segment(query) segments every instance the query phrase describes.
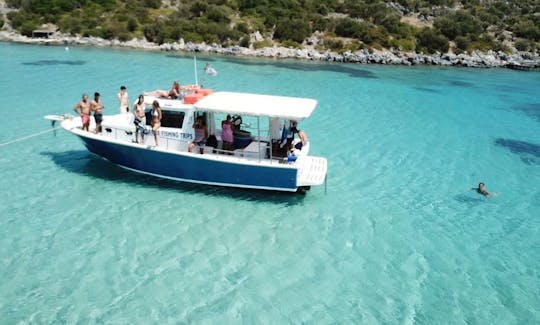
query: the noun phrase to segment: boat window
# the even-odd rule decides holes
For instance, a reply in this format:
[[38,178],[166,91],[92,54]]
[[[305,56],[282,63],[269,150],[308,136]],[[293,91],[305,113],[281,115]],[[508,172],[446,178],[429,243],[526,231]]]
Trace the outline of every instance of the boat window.
[[[161,126],[164,127],[178,128],[182,128],[185,114],[184,112],[176,111],[174,111],[162,110],[162,115]],[[146,122],[148,126],[149,124],[150,126],[152,117],[150,111],[146,112]]]

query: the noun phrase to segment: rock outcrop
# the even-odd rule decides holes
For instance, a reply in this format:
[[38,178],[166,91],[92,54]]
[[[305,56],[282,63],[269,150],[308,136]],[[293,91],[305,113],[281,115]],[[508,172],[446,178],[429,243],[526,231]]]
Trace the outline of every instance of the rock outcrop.
[[[49,38],[29,38],[13,32],[1,31],[0,36],[0,41],[7,41],[34,44],[99,46],[97,47],[114,47],[152,50],[209,53],[225,55],[246,56],[274,58],[291,58],[303,60],[341,62],[364,64],[420,65],[458,66],[483,68],[498,67],[504,67],[520,69],[527,69],[540,68],[540,57],[537,53],[523,52],[506,53],[501,51],[497,52],[491,50],[486,52],[477,51],[459,54],[443,53],[427,54],[394,50],[371,51],[363,49],[352,52],[338,53],[327,50],[323,51],[316,50],[312,45],[318,44],[318,38],[308,39],[306,48],[301,49],[278,46],[266,47],[258,49],[252,49],[236,45],[227,47],[216,44],[195,43],[189,42],[185,43],[183,39],[173,43],[165,43],[160,45],[150,42],[145,39],[134,39],[124,42],[117,40],[106,40],[101,38],[72,36],[58,33]],[[254,40],[262,40],[261,34],[252,36]]]

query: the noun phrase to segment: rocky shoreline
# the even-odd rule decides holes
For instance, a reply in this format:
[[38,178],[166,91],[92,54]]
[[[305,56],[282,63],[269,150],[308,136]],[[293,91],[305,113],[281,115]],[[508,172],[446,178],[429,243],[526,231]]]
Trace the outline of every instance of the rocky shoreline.
[[189,42],[164,43],[160,45],[141,39],[134,39],[124,42],[116,40],[109,40],[93,37],[81,37],[62,34],[56,34],[49,38],[31,38],[12,32],[1,31],[0,36],[0,41],[46,45],[70,45],[129,48],[134,49],[182,52],[192,52],[227,55],[255,57],[278,58],[290,58],[303,60],[369,64],[402,65],[432,65],[489,68],[510,68],[523,70],[536,69],[540,68],[540,57],[539,53],[521,52],[509,53],[491,51],[456,54],[444,53],[426,54],[410,52],[402,52],[397,50],[369,51],[364,49],[354,52],[337,53],[330,51],[320,52],[312,46],[307,46],[303,49],[298,49],[275,46],[258,49],[253,49],[237,46],[225,47],[215,44],[196,44]]

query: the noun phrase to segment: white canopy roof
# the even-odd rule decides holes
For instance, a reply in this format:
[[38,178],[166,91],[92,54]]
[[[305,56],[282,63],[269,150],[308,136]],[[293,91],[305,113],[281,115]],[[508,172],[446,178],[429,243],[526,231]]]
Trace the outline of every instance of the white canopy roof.
[[301,120],[309,117],[317,106],[317,101],[313,99],[255,94],[228,92],[216,92],[205,97],[198,101],[194,106],[198,110],[203,111],[241,114],[255,116],[264,116],[284,118],[294,120]]

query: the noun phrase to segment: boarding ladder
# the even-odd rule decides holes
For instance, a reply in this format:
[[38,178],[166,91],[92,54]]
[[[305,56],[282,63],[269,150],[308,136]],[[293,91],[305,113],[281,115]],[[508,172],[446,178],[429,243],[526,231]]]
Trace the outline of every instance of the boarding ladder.
[[326,158],[320,157],[308,156],[304,158],[301,168],[298,169],[297,185],[298,187],[305,186],[314,186],[323,184],[325,180],[326,175],[327,171],[327,162]]

